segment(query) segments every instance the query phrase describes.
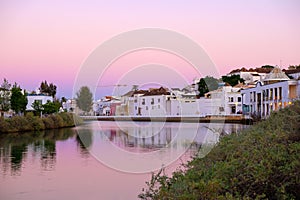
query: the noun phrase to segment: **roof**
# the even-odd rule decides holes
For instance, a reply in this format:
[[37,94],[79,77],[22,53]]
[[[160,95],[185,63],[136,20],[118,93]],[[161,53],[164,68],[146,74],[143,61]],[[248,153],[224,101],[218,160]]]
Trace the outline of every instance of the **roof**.
[[247,69],[244,67],[240,69],[237,69],[233,70],[228,74],[231,74],[241,72],[250,72],[265,73],[270,73],[272,70],[272,68],[258,68],[252,69],[254,68]]
[[152,89],[148,91],[143,95],[145,96],[160,95],[170,95],[170,93],[167,88],[161,87],[159,88],[150,88]]
[[123,95],[124,96],[132,97],[136,94],[144,94],[148,92],[147,90],[132,90]]
[[289,74],[300,73],[300,69],[291,69],[285,70],[285,69],[281,71],[283,71],[287,74]]
[[281,81],[290,80],[290,79],[279,67],[275,67],[269,74],[267,74],[264,80],[265,81]]

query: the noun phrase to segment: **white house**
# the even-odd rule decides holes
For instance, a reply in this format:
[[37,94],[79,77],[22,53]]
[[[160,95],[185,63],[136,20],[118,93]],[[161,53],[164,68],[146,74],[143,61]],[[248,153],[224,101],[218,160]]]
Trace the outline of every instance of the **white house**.
[[[205,98],[200,98],[201,103],[203,104],[201,107],[201,114],[206,115],[230,115],[241,114],[242,112],[242,97],[240,92],[241,88],[242,87],[233,87],[228,84],[224,84],[226,85],[217,89],[218,90],[211,91],[205,94]],[[204,99],[210,99],[211,103],[207,100]]]
[[152,88],[142,94],[136,94],[134,97],[134,115],[151,116],[162,116],[167,115],[167,111],[166,98],[170,96],[170,92],[165,88],[162,87],[158,88]]
[[269,116],[272,111],[276,111],[281,108],[283,108],[289,105],[294,101],[299,98],[299,85],[300,81],[294,80],[290,80],[288,76],[277,67],[272,70],[272,72],[266,76],[263,82],[258,82],[254,88],[245,89],[241,91],[243,98],[243,113],[253,115],[260,117],[265,117]]
[[121,101],[119,97],[113,96],[106,96],[102,98],[95,102],[94,102],[93,106],[93,110],[96,115],[103,115],[107,116],[111,115],[115,115],[116,111],[116,107],[121,104]]
[[28,102],[26,107],[26,111],[34,111],[34,107],[33,109],[32,105],[35,101],[39,101],[42,105],[46,104],[48,101],[53,102],[53,98],[52,96],[48,96],[43,94],[28,94],[27,96]]

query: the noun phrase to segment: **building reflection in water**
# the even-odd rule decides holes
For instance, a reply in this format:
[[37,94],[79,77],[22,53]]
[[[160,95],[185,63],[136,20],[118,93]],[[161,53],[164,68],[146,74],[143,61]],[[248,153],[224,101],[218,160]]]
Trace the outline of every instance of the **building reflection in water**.
[[[247,126],[236,124],[200,124],[197,130],[197,134],[193,133],[195,124],[166,123],[162,126],[159,122],[148,125],[140,125],[136,126],[126,123],[105,122],[104,128],[99,129],[99,126],[95,123],[73,129],[62,129],[47,131],[22,133],[4,134],[0,135],[0,166],[1,174],[5,176],[16,175],[20,175],[25,162],[39,162],[42,171],[50,171],[55,170],[57,155],[56,142],[69,139],[73,137],[77,145],[79,152],[82,157],[88,157],[93,150],[97,151],[99,146],[104,146],[108,143],[112,144],[120,149],[130,152],[141,153],[155,152],[162,149],[169,149],[171,154],[179,150],[190,148],[195,152],[200,148],[202,144],[215,144],[219,139],[220,135],[236,132]],[[116,155],[109,152],[111,148],[98,149],[111,157]],[[115,159],[123,159],[120,156]],[[163,154],[168,156],[169,154]]]
[[192,124],[187,124],[182,128],[180,124],[174,123],[166,123],[163,127],[159,126],[155,126],[155,123],[152,123],[152,126],[139,126],[133,127],[129,126],[125,123],[120,125],[110,127],[110,129],[105,129],[101,131],[109,140],[111,142],[117,146],[128,151],[136,152],[138,149],[144,151],[155,151],[162,148],[168,148],[171,144],[173,148],[179,146],[186,147],[190,146],[193,148],[198,149],[204,143],[208,143],[213,144],[219,141],[220,136],[232,133],[235,133],[246,127],[245,125],[235,124],[201,124],[198,128],[194,140],[176,139],[174,143],[174,137],[179,137],[186,134],[191,134],[191,131],[195,131],[195,128],[191,128]]

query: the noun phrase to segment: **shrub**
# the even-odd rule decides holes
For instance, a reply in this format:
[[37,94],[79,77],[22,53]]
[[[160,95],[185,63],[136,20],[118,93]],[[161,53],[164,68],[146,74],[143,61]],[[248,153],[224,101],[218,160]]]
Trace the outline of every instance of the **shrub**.
[[9,125],[11,127],[11,131],[8,132],[11,132],[15,130],[20,131],[28,131],[32,130],[30,126],[30,125],[25,117],[21,116],[15,116],[10,119],[8,119]]
[[0,118],[0,133],[3,132],[9,132],[10,128],[10,125],[7,121],[7,120],[1,117]]
[[50,118],[51,118],[53,122],[54,128],[57,128],[64,127],[64,122],[62,118],[58,115],[51,115],[47,117]]
[[75,120],[77,125],[83,123],[82,119],[79,117],[73,114],[69,113],[62,113],[49,115],[42,118],[36,116],[31,112],[27,113],[26,113],[25,117],[23,116],[16,116],[10,119],[8,119],[0,118],[0,133],[14,132],[29,131],[37,131],[46,129],[50,129],[68,127],[75,126]]
[[31,127],[32,130],[37,131],[45,129],[45,126],[42,119],[40,117],[34,116],[35,115],[31,112],[30,112],[26,114],[26,118]]
[[74,126],[74,120],[72,115],[73,114],[64,112],[62,113],[57,114],[62,118],[64,122],[64,126],[67,127]]
[[53,118],[47,117],[43,118],[42,117],[43,124],[44,122],[45,129],[54,129],[55,127],[54,123],[52,119]]

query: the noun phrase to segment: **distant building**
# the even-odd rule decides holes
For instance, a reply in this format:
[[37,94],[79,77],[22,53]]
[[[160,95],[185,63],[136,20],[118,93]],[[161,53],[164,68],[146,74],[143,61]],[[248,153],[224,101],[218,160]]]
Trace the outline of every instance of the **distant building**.
[[289,69],[287,70],[283,70],[287,75],[293,78],[293,79],[300,80],[300,69]]
[[75,99],[68,99],[67,101],[62,103],[62,107],[65,111],[69,112],[76,113],[75,111],[77,110],[77,106],[76,101]]
[[177,88],[168,89],[163,87],[146,90],[141,90],[131,91],[122,96],[121,104],[117,107],[116,115],[146,116],[196,116],[219,115],[234,115],[242,113],[242,97],[240,92],[241,88],[239,84],[237,87],[233,87],[228,84],[214,91],[209,92],[203,98],[197,99],[196,94],[189,90],[185,89],[181,90]]
[[276,111],[289,105],[294,101],[298,99],[300,94],[299,87],[300,81],[296,80],[292,80],[279,68],[277,67],[272,70],[272,72],[267,75],[264,80],[257,83],[255,87],[247,89],[242,90],[241,93],[243,97],[243,113],[255,116],[264,118],[270,115],[271,112]]
[[109,116],[114,115],[116,114],[117,106],[121,105],[121,102],[119,97],[111,96],[106,96],[102,98],[95,102],[94,101],[93,110],[95,115],[105,116]]
[[[217,89],[218,90],[211,91],[205,94],[205,98],[200,98],[200,105],[203,105],[200,110],[202,115],[231,115],[242,114],[242,97],[240,92],[243,87],[245,87],[245,85],[241,84],[239,84],[233,87],[228,84],[225,84],[224,86]],[[209,99],[210,101],[207,100]]]

